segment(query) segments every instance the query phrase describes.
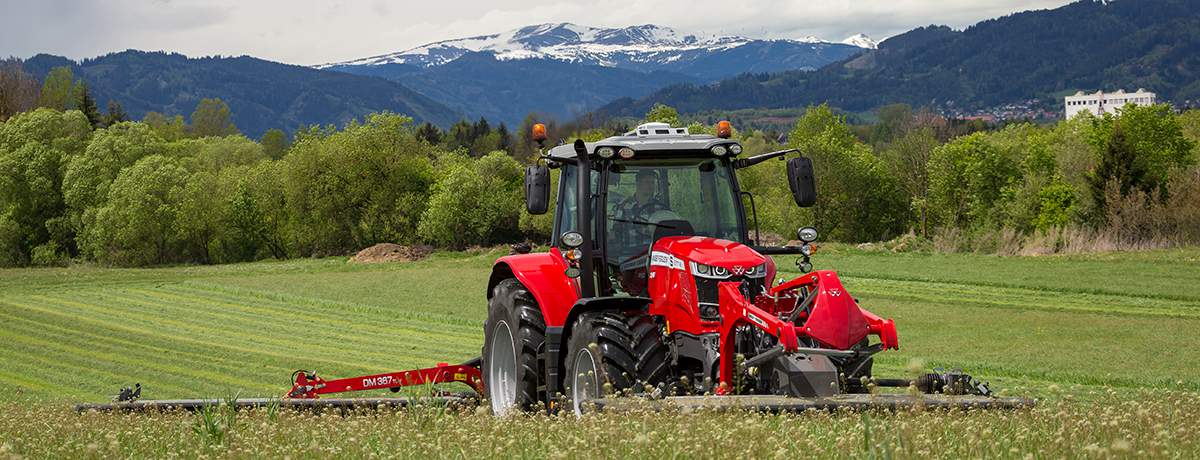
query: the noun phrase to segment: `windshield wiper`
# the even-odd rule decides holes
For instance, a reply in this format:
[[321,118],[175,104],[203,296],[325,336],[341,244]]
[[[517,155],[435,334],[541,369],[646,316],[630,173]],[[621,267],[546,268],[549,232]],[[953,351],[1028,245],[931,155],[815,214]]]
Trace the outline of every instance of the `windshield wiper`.
[[630,223],[657,227],[661,228],[672,229],[678,228],[675,226],[656,223],[642,221],[610,217],[609,219],[613,221],[626,223]]

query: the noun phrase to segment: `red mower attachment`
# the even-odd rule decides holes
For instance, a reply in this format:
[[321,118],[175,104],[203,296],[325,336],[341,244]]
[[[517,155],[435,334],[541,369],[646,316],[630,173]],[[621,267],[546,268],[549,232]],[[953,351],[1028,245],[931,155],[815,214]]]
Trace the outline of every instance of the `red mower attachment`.
[[470,385],[481,396],[484,392],[482,376],[477,364],[469,363],[454,365],[440,363],[435,367],[339,379],[327,381],[317,375],[315,371],[298,370],[293,375],[294,386],[283,398],[302,399],[316,399],[323,394],[384,389],[396,391],[403,387],[440,383],[459,382]]

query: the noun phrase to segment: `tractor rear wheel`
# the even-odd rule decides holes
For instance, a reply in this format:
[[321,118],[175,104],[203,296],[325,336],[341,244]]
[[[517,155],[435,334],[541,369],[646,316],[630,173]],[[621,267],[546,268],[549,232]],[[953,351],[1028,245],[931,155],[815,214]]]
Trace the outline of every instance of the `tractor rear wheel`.
[[485,333],[481,369],[488,399],[494,414],[500,416],[516,411],[533,410],[539,404],[538,389],[540,377],[538,358],[538,352],[545,340],[545,328],[543,316],[530,292],[517,279],[506,279],[496,285],[489,300],[488,317],[485,323]]
[[666,347],[661,341],[658,326],[645,314],[628,315],[614,311],[584,312],[577,319],[572,327],[566,350],[564,385],[570,406],[577,415],[584,412],[589,400],[606,397],[608,393],[616,394],[628,389],[639,392],[647,385],[656,386],[667,380],[670,373]]

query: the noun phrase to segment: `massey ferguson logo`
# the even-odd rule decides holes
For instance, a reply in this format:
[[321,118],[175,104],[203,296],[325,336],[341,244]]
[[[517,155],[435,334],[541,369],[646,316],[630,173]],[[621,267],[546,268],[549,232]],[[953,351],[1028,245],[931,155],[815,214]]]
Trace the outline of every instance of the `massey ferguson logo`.
[[745,268],[741,266],[733,266],[731,269],[732,274],[736,276],[742,276],[745,272]]
[[829,289],[828,292],[830,296],[835,297],[839,297],[843,293],[838,289]]

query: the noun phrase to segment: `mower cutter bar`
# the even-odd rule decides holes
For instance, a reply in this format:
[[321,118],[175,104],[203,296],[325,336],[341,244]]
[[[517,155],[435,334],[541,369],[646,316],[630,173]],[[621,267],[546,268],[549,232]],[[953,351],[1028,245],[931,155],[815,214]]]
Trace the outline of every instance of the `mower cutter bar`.
[[887,394],[843,394],[829,397],[805,398],[780,396],[740,395],[712,396],[689,396],[669,397],[658,400],[621,399],[613,400],[600,399],[591,401],[600,410],[622,411],[643,408],[648,404],[655,410],[677,410],[684,413],[706,410],[747,410],[773,413],[800,412],[809,410],[828,411],[849,410],[853,411],[876,410],[926,410],[1015,409],[1032,408],[1036,403],[1035,399],[1015,397]]
[[[377,409],[392,408],[401,409],[416,405],[445,405],[449,406],[475,404],[476,398],[469,396],[437,396],[412,398],[403,397],[383,398],[302,399],[254,398],[238,399],[233,404],[236,409],[265,408],[274,405],[283,408],[302,410],[313,410],[334,409],[344,411],[359,409]],[[127,402],[77,404],[74,409],[79,412],[97,411],[104,412],[155,412],[186,411],[193,412],[204,408],[224,406],[227,402],[219,399],[179,399],[175,400],[142,400]]]

